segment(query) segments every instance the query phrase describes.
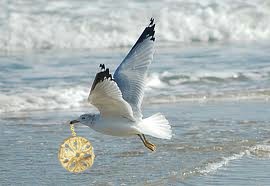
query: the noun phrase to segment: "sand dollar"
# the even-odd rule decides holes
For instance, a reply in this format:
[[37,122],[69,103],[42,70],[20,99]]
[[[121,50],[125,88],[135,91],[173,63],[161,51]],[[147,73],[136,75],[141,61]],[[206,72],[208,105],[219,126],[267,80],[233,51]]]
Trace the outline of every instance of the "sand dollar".
[[93,165],[95,156],[93,148],[90,142],[85,138],[78,136],[72,136],[64,140],[64,142],[60,145],[58,154],[58,158],[62,165],[65,169],[71,172],[78,173],[84,171],[88,168],[89,168]]

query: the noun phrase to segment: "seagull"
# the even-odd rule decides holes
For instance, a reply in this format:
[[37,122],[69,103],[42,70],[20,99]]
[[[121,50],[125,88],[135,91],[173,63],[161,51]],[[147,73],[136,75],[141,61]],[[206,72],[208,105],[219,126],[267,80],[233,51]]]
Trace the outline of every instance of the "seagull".
[[153,60],[155,37],[155,28],[154,19],[150,18],[150,23],[144,30],[139,38],[122,62],[117,68],[113,76],[110,73],[109,68],[105,68],[105,64],[100,64],[101,71],[97,73],[93,82],[88,99],[89,102],[99,110],[100,114],[84,114],[74,120],[70,121],[70,124],[80,123],[89,127],[98,132],[109,135],[126,137],[131,136],[138,136],[145,146],[152,151],[156,151],[156,145],[147,140],[145,136],[146,135],[162,139],[171,139],[172,135],[171,127],[167,119],[161,113],[157,113],[147,118],[143,118],[141,107],[143,99],[146,77],[149,66]]

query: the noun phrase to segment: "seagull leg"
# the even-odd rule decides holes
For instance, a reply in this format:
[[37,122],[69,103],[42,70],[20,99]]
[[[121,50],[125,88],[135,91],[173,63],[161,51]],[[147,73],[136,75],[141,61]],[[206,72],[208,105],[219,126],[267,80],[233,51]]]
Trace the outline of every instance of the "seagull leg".
[[156,149],[156,145],[152,144],[151,142],[147,141],[146,136],[145,138],[144,134],[140,135],[139,133],[138,135],[145,146],[146,147],[152,151],[155,151]]

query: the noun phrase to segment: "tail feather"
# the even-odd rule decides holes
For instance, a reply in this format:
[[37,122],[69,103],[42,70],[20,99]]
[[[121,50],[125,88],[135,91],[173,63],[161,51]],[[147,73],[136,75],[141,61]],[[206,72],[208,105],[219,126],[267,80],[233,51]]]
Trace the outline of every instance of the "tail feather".
[[147,118],[142,120],[142,122],[138,124],[139,131],[144,134],[153,136],[153,137],[165,139],[171,139],[172,135],[172,132],[171,127],[167,119],[161,113],[157,113]]

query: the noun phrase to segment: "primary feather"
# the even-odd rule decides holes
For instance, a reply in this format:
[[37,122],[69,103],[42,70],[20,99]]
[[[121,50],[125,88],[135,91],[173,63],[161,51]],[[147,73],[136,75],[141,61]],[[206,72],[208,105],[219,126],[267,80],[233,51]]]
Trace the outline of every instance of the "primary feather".
[[151,63],[153,59],[154,49],[154,40],[155,42],[154,32],[155,24],[153,24],[153,20],[152,18],[149,26],[145,28],[145,29],[137,41],[123,61],[116,70],[113,76],[122,93],[124,101],[125,99],[129,103],[132,108],[133,112],[135,118],[142,118],[141,108],[144,92],[145,83],[145,79],[148,68]]

